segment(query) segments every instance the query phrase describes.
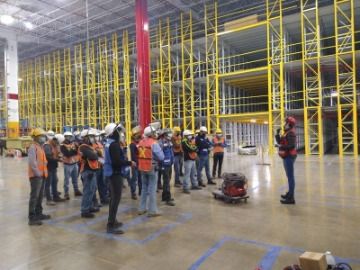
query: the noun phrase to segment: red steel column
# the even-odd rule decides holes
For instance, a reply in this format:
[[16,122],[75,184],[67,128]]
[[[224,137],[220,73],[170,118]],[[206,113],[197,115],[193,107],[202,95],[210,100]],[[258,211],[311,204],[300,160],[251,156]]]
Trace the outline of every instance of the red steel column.
[[137,56],[137,67],[138,75],[137,73],[138,83],[138,97],[139,119],[139,123],[142,128],[145,128],[151,121],[151,99],[150,76],[150,59],[149,54],[150,50],[149,33],[149,27],[147,9],[147,0],[136,0],[136,34]]

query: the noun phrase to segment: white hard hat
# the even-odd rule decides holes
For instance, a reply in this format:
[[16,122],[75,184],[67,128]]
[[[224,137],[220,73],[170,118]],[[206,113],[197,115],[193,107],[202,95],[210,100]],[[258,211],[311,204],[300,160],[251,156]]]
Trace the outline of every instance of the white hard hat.
[[95,129],[94,128],[90,128],[88,131],[88,134],[86,135],[91,136],[97,136],[98,135],[98,131]]
[[201,132],[208,132],[207,128],[205,126],[201,126],[200,129]]
[[71,132],[67,131],[64,133],[64,136],[73,136],[73,134]]
[[100,135],[106,135],[106,131],[105,130],[101,130],[100,133]]
[[56,138],[60,145],[61,144],[63,143],[65,139],[64,135],[60,134],[56,134],[55,136],[55,140]]
[[144,131],[144,136],[150,137],[150,136],[154,135],[156,131],[152,126],[149,126],[145,128]]
[[81,131],[80,135],[82,138],[88,135],[89,131],[88,129],[85,129]]
[[54,137],[55,136],[55,132],[51,130],[48,130],[46,134],[48,137]]
[[81,132],[77,130],[78,131],[76,131],[72,134],[75,136],[81,135]]
[[189,130],[185,130],[183,133],[183,136],[187,136],[195,134],[193,132]]
[[106,125],[104,130],[106,135],[106,136],[110,136],[114,131],[117,125],[114,123],[108,123],[110,124]]

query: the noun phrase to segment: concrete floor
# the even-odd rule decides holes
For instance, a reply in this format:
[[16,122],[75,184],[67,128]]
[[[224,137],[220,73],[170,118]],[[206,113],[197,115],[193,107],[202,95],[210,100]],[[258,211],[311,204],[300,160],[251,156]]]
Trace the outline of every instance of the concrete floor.
[[[280,159],[276,156],[270,159],[271,166],[258,166],[258,157],[241,157],[229,154],[225,159],[225,171],[239,171],[245,173],[249,179],[249,193],[251,197],[247,204],[230,205],[214,200],[211,194],[212,186],[200,191],[195,191],[190,195],[182,194],[179,189],[175,190],[176,207],[159,206],[164,216],[152,219],[137,216],[136,210],[138,203],[130,199],[129,188],[125,190],[118,219],[124,221],[126,233],[122,236],[109,236],[105,232],[107,209],[103,207],[95,220],[84,220],[79,217],[80,198],[53,206],[44,206],[46,212],[54,218],[42,227],[28,227],[27,220],[29,184],[26,175],[26,159],[18,160],[0,157],[0,269],[105,269],[231,269],[252,270],[259,266],[264,270],[281,270],[285,266],[297,262],[298,255],[304,250],[323,252],[330,250],[334,254],[351,262],[353,269],[360,269],[360,190],[359,161],[349,157],[342,159],[336,156],[327,156],[322,160],[312,157],[299,156],[296,164],[297,202],[296,206],[284,206],[279,203],[279,195],[287,189],[286,180]],[[62,168],[59,169],[60,188],[63,182]]]

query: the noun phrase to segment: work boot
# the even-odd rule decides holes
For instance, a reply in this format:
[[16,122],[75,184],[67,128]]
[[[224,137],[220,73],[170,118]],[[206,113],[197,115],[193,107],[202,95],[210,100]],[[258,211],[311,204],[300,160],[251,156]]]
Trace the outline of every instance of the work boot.
[[131,196],[131,197],[133,200],[137,200],[138,199],[136,194],[134,192]]
[[288,196],[286,199],[283,199],[279,201],[283,204],[295,204],[295,201],[293,197]]
[[116,220],[115,219],[114,227],[122,227],[123,225],[123,223]]
[[64,196],[65,200],[70,200],[70,197],[68,193],[67,192]]
[[93,218],[96,216],[92,213],[88,212],[89,213],[81,213],[81,217],[84,218]]
[[54,202],[64,202],[66,199],[59,197],[55,197],[54,200]]
[[184,189],[183,192],[183,193],[188,194],[190,194],[190,191],[188,189]]
[[101,210],[97,207],[93,207],[91,208],[90,209],[90,213],[95,213],[100,211]]
[[43,224],[41,220],[37,219],[31,219],[28,221],[28,225],[33,226],[39,226]]
[[206,185],[201,181],[199,181],[199,186],[202,187],[206,187]]
[[56,204],[53,200],[47,200],[46,205],[53,206],[57,205]]
[[170,200],[166,202],[166,205],[171,206],[175,206],[175,202],[171,200]]
[[282,199],[286,199],[289,195],[289,192],[285,193],[287,194],[282,194],[281,197]]
[[108,205],[109,203],[109,199],[103,199],[105,200],[101,200],[101,204],[104,205]]
[[193,190],[199,190],[203,189],[199,186],[194,186],[190,188]]
[[216,183],[211,180],[209,180],[208,183],[208,185],[216,185]]
[[51,219],[51,216],[49,215],[43,214],[41,214],[37,216],[37,219],[40,220],[47,220]]
[[112,226],[107,226],[107,233],[112,234],[124,234],[124,231],[118,227]]
[[81,191],[80,190],[76,190],[75,189],[74,194],[76,197],[81,196],[83,195]]

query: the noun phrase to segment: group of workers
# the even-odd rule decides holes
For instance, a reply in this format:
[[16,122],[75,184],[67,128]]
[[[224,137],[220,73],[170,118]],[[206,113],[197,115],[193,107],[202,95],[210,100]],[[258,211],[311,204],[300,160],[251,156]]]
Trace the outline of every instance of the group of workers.
[[[82,196],[81,207],[81,218],[94,218],[102,205],[109,204],[109,213],[106,232],[114,234],[123,234],[122,223],[116,219],[118,207],[122,196],[124,181],[128,181],[132,199],[137,200],[137,194],[140,195],[138,214],[150,217],[160,216],[157,206],[157,192],[162,189],[162,201],[169,206],[175,205],[170,186],[173,168],[175,173],[175,187],[182,187],[184,194],[190,194],[190,190],[198,190],[206,186],[202,178],[202,172],[204,168],[208,185],[216,184],[213,180],[217,174],[220,179],[226,143],[222,132],[219,128],[211,141],[207,136],[207,127],[202,127],[195,133],[189,130],[182,131],[178,126],[173,129],[161,129],[159,123],[152,123],[142,131],[140,127],[133,128],[131,134],[130,155],[126,143],[125,128],[120,124],[110,123],[101,131],[91,128],[85,129],[80,132],[57,134],[51,131],[46,132],[40,128],[33,129],[31,135],[34,141],[28,151],[28,170],[31,189],[29,205],[29,225],[41,225],[43,220],[52,218],[43,213],[42,202],[44,194],[48,205],[53,205],[70,199],[70,178],[74,192],[74,196]],[[57,169],[60,161],[64,165],[64,195],[63,199],[57,188],[58,182]],[[211,176],[209,160],[211,150],[214,158],[213,168]],[[83,188],[81,193],[78,180],[80,174]],[[182,167],[184,168],[184,176],[181,183]]]

